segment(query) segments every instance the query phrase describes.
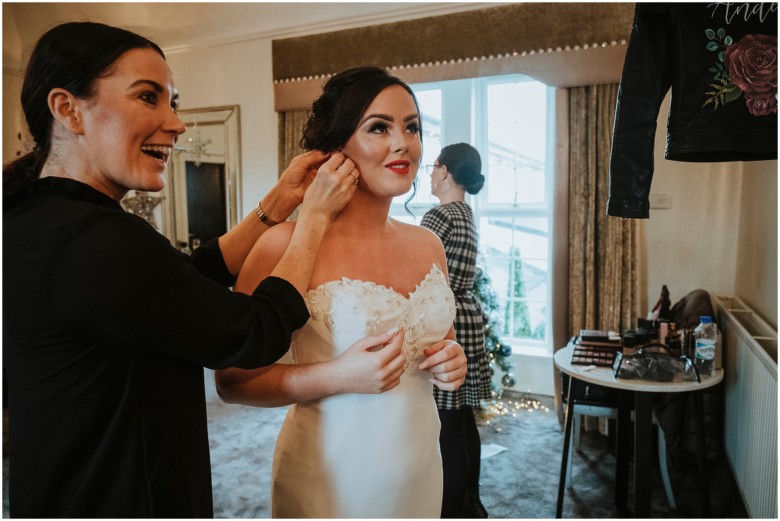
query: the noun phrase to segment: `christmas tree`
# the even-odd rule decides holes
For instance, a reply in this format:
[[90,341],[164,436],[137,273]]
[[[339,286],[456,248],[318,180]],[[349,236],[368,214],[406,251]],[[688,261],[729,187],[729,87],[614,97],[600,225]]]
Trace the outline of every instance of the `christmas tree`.
[[499,385],[494,378],[492,382],[494,399],[500,399],[505,388],[511,388],[516,384],[514,376],[511,372],[512,366],[509,359],[512,351],[511,346],[501,343],[499,336],[502,327],[497,295],[492,287],[490,279],[486,271],[478,266],[476,269],[474,283],[472,290],[482,306],[485,317],[485,343],[491,370],[491,374],[495,374],[496,366],[502,371],[503,375]]

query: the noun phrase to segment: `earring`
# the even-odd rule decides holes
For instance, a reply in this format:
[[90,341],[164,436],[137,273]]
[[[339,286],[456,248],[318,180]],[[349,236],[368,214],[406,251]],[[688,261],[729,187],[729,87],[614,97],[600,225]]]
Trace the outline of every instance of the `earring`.
[[[443,180],[436,181],[432,187],[434,192],[437,192],[441,194],[448,192],[450,188],[450,184],[449,183],[446,179],[441,179]],[[446,183],[446,187],[442,190],[440,190],[440,186],[441,182],[442,182]]]

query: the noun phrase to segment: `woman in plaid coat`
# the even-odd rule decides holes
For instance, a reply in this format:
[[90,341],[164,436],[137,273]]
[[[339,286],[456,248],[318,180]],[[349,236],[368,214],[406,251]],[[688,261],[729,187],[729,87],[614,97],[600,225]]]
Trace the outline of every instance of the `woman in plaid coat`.
[[484,313],[476,297],[471,290],[474,284],[478,239],[471,208],[465,201],[465,193],[477,194],[486,180],[481,173],[481,161],[477,149],[465,143],[458,143],[443,148],[431,169],[431,191],[442,203],[426,213],[420,224],[438,235],[444,244],[451,287],[455,295],[457,312],[455,322],[456,337],[468,358],[466,381],[459,390],[451,392],[434,388],[441,423],[440,446],[443,460],[444,486],[442,518],[486,518],[487,514],[479,498],[480,449],[481,444],[473,410],[480,406],[480,400],[490,398],[491,378],[484,338]]

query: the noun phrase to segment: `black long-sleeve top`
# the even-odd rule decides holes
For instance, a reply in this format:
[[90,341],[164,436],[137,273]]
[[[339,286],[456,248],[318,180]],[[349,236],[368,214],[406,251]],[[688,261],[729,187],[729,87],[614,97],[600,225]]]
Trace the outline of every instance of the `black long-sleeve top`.
[[4,197],[3,249],[3,355],[8,397],[10,450],[9,508],[13,517],[209,517],[213,516],[203,368],[252,368],[273,363],[288,349],[291,333],[310,317],[300,294],[285,280],[269,277],[250,296],[231,292],[225,285],[233,282],[215,240],[192,257],[179,253],[143,219],[123,211],[117,202],[84,184],[69,179],[47,178],[36,181],[23,196]]

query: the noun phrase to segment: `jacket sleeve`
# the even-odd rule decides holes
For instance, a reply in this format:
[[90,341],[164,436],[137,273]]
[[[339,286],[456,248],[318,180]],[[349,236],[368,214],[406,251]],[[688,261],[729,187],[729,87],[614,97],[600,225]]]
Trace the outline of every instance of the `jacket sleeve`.
[[236,367],[253,368],[274,363],[288,350],[292,333],[308,321],[309,315],[301,295],[286,281],[272,276],[261,282],[252,295],[236,294],[200,273],[188,256],[177,251],[166,240],[140,219],[118,213],[112,216],[104,216],[87,224],[62,243],[50,260],[49,279],[46,284],[48,309],[42,310],[57,327],[66,331],[82,342],[122,349],[139,349],[156,350],[179,356],[210,368]]
[[609,171],[609,197],[607,203],[607,215],[631,218],[649,218],[649,195],[653,172],[653,153],[659,108],[672,83],[670,16],[668,4],[640,4],[636,4],[635,15],[618,93]]

